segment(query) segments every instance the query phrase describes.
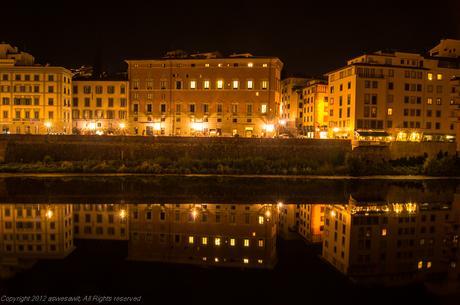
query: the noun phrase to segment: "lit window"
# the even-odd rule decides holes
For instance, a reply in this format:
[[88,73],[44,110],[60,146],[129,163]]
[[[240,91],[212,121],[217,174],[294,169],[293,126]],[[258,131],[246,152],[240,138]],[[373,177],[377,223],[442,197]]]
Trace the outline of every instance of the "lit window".
[[268,81],[262,81],[261,86],[262,89],[265,90],[268,88]]
[[218,67],[222,67],[222,64],[220,63],[219,62]]
[[193,244],[194,242],[194,236],[189,236],[188,240],[189,242],[189,244]]
[[258,263],[261,264],[263,263],[263,260],[262,259],[258,259]]
[[258,223],[261,224],[265,223],[264,222],[264,217],[261,215],[259,215],[258,219]]
[[203,257],[202,259],[203,261],[207,261],[207,257]]
[[204,89],[210,89],[210,84],[209,80],[205,80],[204,83]]
[[190,81],[190,89],[196,89],[196,82],[197,81],[194,80]]
[[267,114],[267,105],[266,104],[262,104],[261,107],[261,113],[265,114],[266,112]]
[[249,247],[249,239],[244,239],[243,242],[244,247]]
[[244,258],[243,260],[244,264],[248,264],[249,263],[249,259],[248,258]]
[[234,80],[233,83],[233,89],[238,89],[239,87],[239,81],[238,80]]
[[207,62],[205,65],[205,67],[209,67],[210,66]]
[[266,64],[263,64],[263,67],[268,67],[268,64],[264,63]]
[[247,83],[247,89],[253,89],[253,81],[252,80],[248,80]]
[[428,73],[427,76],[428,80],[431,80],[429,81],[433,80],[433,74],[432,73]]
[[235,238],[231,238],[230,241],[230,246],[235,246],[236,244]]
[[248,67],[252,68],[253,67],[253,63],[251,61],[249,64],[248,62]]
[[387,113],[390,117],[392,114],[392,108],[388,108]]
[[217,83],[217,89],[223,89],[223,80],[218,80]]
[[443,78],[442,74],[437,74],[437,80],[442,80]]
[[431,105],[433,103],[433,99],[431,98],[427,98],[427,104]]
[[203,245],[207,245],[208,240],[207,237],[202,237],[202,243]]
[[424,262],[420,261],[418,263],[418,269],[422,269],[423,267],[423,263]]
[[215,244],[216,246],[220,246],[221,244],[221,238],[215,238]]
[[264,240],[263,239],[259,239],[258,242],[258,246],[260,247],[264,247]]
[[219,258],[216,257],[214,260],[216,263],[219,262]]
[[431,268],[432,264],[431,261],[428,261],[427,263],[427,267],[428,269]]
[[387,229],[385,228],[383,228],[381,232],[382,237],[383,236],[386,236],[387,234]]

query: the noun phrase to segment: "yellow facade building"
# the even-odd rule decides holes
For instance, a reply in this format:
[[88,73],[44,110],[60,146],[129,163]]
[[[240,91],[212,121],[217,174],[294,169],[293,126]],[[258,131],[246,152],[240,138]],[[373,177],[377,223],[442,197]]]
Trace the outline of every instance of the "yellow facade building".
[[276,243],[278,216],[278,210],[276,205],[253,204],[247,205],[212,204],[141,204],[131,207],[129,218],[131,229],[128,250],[128,259],[132,260],[165,262],[230,267],[263,268],[273,268],[276,263]]
[[381,51],[363,55],[348,61],[346,66],[331,72],[327,73],[329,86],[329,137],[334,138],[385,138],[404,141],[437,140],[452,140],[455,134],[455,128],[450,116],[450,99],[451,89],[450,80],[460,73],[459,55],[460,49],[456,48],[456,53],[446,51],[449,56],[439,50],[449,49],[437,46],[433,49],[430,55],[424,56],[419,54],[402,52],[385,52]]
[[165,58],[150,60],[127,60],[130,85],[131,108],[130,113],[130,132],[140,135],[213,136],[227,136],[258,137],[275,135],[279,116],[281,94],[280,83],[280,75],[283,64],[277,57],[257,57],[250,54],[237,54],[223,58],[218,52],[188,55],[182,52],[169,52]]
[[129,81],[121,79],[115,79],[104,78],[100,79],[94,78],[75,78],[73,82],[72,101],[72,122],[73,132],[77,134],[115,134],[120,135],[125,134],[129,134],[129,128],[128,124],[129,118]]
[[0,44],[0,121],[2,133],[7,134],[71,134],[71,98],[72,76],[70,71],[62,67],[42,66],[34,63],[34,57],[7,44]]
[[329,108],[328,105],[328,86],[326,81],[320,80],[310,80],[302,89],[303,110],[302,133],[309,138],[328,138],[328,133]]
[[298,233],[306,240],[313,243],[318,243],[322,241],[322,237],[324,226],[324,215],[325,205],[321,204],[300,204],[298,210]]

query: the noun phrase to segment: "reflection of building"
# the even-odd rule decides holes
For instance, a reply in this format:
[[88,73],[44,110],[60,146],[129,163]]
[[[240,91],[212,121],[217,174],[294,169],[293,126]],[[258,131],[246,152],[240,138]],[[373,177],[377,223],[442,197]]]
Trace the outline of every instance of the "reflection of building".
[[73,241],[72,220],[72,205],[68,204],[57,204],[53,205],[37,204],[2,204],[0,207],[0,277],[13,275],[17,271],[30,267],[34,263],[36,259],[48,259],[63,258],[73,251],[74,247]]
[[74,233],[76,239],[88,239],[111,240],[127,240],[129,237],[129,223],[127,219],[129,211],[126,205],[116,204],[75,204],[73,217],[74,223]]
[[407,203],[403,204],[371,205],[373,204],[358,205],[352,200],[348,205],[327,205],[325,211],[325,218],[323,248],[322,257],[341,272],[356,280],[381,282],[389,284],[399,284],[424,279],[430,276],[446,275],[451,262],[445,257],[450,247],[445,243],[446,235],[446,225],[456,212],[457,206]]
[[238,54],[223,58],[218,52],[188,55],[182,51],[169,52],[165,58],[148,60],[127,60],[132,105],[130,111],[130,133],[145,135],[221,135],[228,136],[237,135],[246,137],[257,136],[274,136],[276,120],[279,114],[280,92],[280,74],[283,64],[277,57],[257,57],[250,54]]
[[[452,88],[451,93],[451,120],[454,122],[456,135],[456,139],[460,139],[460,76],[457,76],[451,80],[451,84]],[[457,151],[460,151],[460,140],[457,140]]]
[[73,82],[72,113],[72,125],[75,133],[88,134],[124,134],[127,129],[129,102],[128,81],[121,79],[75,78]]
[[3,133],[28,134],[39,134],[56,133],[71,134],[71,92],[72,76],[70,71],[61,67],[43,66],[34,64],[34,57],[27,53],[21,52],[16,48],[6,44],[0,44],[0,125]]
[[175,205],[171,204],[155,205],[142,204],[131,207],[129,218],[130,222],[129,259],[192,264],[203,264],[217,266],[265,268],[272,268],[276,261],[277,210],[274,206],[258,204],[251,205],[203,204],[199,205],[189,204]]
[[298,227],[298,209],[297,205],[293,204],[280,204],[279,207],[279,214],[278,231],[280,236],[285,239],[291,239],[297,237]]
[[450,79],[460,73],[460,41],[450,41],[449,44],[456,44],[457,48],[452,48],[450,52],[439,51],[447,41],[443,41],[432,50],[430,56],[423,56],[419,54],[400,52],[385,52],[381,51],[360,56],[348,61],[346,66],[328,73],[329,87],[329,132],[331,137],[338,138],[352,138],[356,133],[375,139],[386,138],[387,132],[393,139],[404,141],[435,140],[449,140],[455,133],[454,126],[450,119],[449,103],[450,99]]
[[299,234],[308,241],[316,243],[322,241],[322,236],[324,224],[324,204],[300,204],[298,212],[299,216],[299,220],[298,229]]

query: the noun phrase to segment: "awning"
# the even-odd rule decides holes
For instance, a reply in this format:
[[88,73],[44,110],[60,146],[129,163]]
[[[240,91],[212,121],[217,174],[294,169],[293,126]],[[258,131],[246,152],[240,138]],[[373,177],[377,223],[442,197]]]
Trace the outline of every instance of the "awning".
[[363,137],[387,137],[390,135],[385,131],[356,131],[357,135]]

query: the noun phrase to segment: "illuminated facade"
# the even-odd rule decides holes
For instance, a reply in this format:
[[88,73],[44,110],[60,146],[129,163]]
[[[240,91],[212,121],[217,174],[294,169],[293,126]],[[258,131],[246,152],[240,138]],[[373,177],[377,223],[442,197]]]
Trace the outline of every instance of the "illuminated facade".
[[129,130],[128,126],[129,108],[129,82],[126,80],[93,79],[75,78],[73,82],[72,101],[72,120],[73,132],[79,134],[127,134]]
[[281,107],[280,120],[283,124],[282,123],[281,129],[291,134],[296,135],[301,131],[303,123],[303,111],[302,88],[308,83],[309,79],[305,78],[289,77],[281,81],[281,93],[282,91],[281,100]]
[[258,137],[275,135],[281,97],[280,82],[280,75],[283,65],[279,59],[274,57],[256,57],[249,54],[240,54],[222,57],[218,52],[188,55],[177,51],[168,53],[165,58],[150,60],[127,60],[131,103],[129,128],[131,133],[141,135],[159,135],[194,136],[192,135]]
[[459,49],[447,57],[435,47],[429,56],[423,56],[419,54],[399,52],[377,52],[363,55],[348,61],[347,66],[328,73],[329,93],[329,136],[333,138],[345,138],[364,137],[404,141],[437,140],[451,140],[455,134],[454,125],[451,121],[449,108],[451,90],[450,81],[452,77],[460,73]]
[[325,206],[322,204],[300,204],[298,211],[299,218],[298,229],[299,234],[305,239],[310,242],[317,243],[322,241],[322,237],[324,226],[324,214]]
[[129,208],[128,210],[129,205],[115,204],[73,204],[73,214],[74,232],[75,238],[80,239],[114,240],[127,240],[129,237],[129,224],[128,220]]
[[140,204],[132,207],[129,215],[131,228],[128,250],[130,260],[153,261],[232,267],[265,268],[272,268],[276,262],[277,209],[275,206],[258,204],[248,205],[208,204],[158,204],[152,205]]
[[311,80],[302,88],[303,108],[302,135],[303,134],[310,138],[328,138],[328,120],[329,116],[328,99],[328,86],[326,82],[321,80]]
[[34,64],[34,58],[29,54],[18,51],[18,49],[7,44],[0,44],[0,123],[3,134],[71,134],[71,96],[72,76],[70,71],[61,67],[43,66]]
[[[450,261],[448,254],[453,248],[452,242],[443,242],[448,240],[447,227],[458,228],[458,204],[417,204],[413,203],[378,205],[368,204],[358,205],[352,199],[348,205],[326,205],[322,257],[339,271],[356,280],[394,285],[416,281],[440,274],[445,275],[449,273],[449,268],[456,267],[456,261]],[[451,236],[451,241],[459,238]]]

